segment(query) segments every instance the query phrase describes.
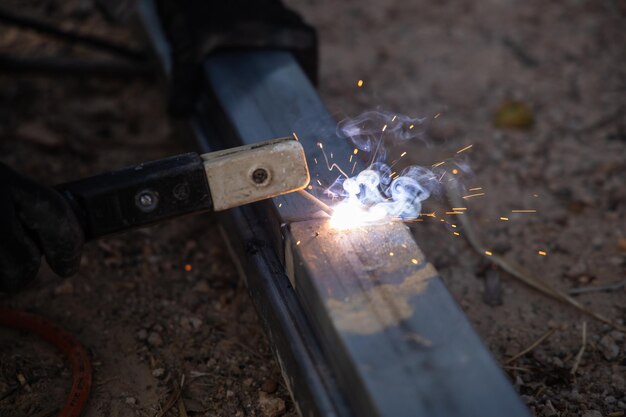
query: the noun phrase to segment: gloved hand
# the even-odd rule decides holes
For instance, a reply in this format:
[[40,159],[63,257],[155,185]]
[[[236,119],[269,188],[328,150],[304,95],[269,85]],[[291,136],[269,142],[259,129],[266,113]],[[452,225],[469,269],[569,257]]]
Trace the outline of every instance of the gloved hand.
[[35,277],[40,266],[42,254],[54,272],[63,277],[76,273],[79,267],[84,237],[82,229],[73,211],[65,199],[54,189],[41,185],[30,179],[22,176],[0,162],[0,291],[14,291],[24,286]]
[[155,0],[162,25],[172,50],[172,71],[170,83],[170,111],[176,116],[187,116],[194,110],[198,94],[201,89],[201,64],[206,56],[217,51],[232,50],[278,49],[291,51],[314,84],[316,82],[317,72],[317,37],[314,29],[308,25],[295,13],[284,6],[280,0],[236,0],[218,1],[196,0]]

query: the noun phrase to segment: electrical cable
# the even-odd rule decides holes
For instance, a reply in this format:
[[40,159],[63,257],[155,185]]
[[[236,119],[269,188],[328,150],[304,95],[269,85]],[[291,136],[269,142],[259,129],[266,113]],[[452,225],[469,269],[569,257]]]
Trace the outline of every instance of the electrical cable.
[[92,383],[92,368],[89,354],[82,344],[71,334],[54,323],[42,317],[29,313],[0,306],[0,326],[31,332],[59,349],[67,358],[72,370],[72,385],[68,396],[58,416],[63,417],[77,417],[81,415],[88,399]]
[[124,79],[153,78],[156,70],[148,65],[140,63],[129,63],[124,61],[102,60],[97,61],[59,57],[33,57],[15,56],[8,54],[0,53],[0,72],[9,73],[15,73],[21,75],[36,75],[58,77],[95,76],[107,77]]
[[58,28],[44,21],[39,19],[18,14],[4,7],[0,7],[0,22],[21,28],[31,30],[70,42],[78,43],[132,60],[143,60],[147,57],[144,52],[135,50],[92,35],[83,34]]

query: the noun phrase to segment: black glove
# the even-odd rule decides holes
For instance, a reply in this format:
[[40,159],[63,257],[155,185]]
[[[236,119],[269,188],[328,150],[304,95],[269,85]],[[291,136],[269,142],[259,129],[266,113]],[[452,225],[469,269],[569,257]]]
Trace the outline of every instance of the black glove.
[[22,176],[0,162],[0,291],[14,291],[24,286],[37,275],[43,253],[53,271],[64,277],[72,275],[77,272],[80,264],[81,252],[84,241],[83,231],[74,213],[65,199],[54,189],[41,185],[32,180]]
[[161,22],[172,49],[172,71],[170,83],[170,109],[175,116],[185,116],[193,112],[201,84],[201,63],[208,54],[218,51],[238,49],[284,49],[292,52],[314,84],[317,80],[317,37],[314,29],[308,25],[295,13],[284,6],[280,0],[230,0],[224,1],[202,0],[157,0],[156,3]]

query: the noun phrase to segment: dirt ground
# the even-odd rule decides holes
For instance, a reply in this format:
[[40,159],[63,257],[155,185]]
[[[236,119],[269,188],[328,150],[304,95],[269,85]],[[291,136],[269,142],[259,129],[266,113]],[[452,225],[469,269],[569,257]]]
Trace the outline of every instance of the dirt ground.
[[[488,248],[517,262],[559,290],[605,286],[626,280],[626,46],[626,2],[573,0],[556,2],[498,0],[441,2],[389,0],[352,2],[289,0],[318,30],[321,45],[319,93],[338,120],[375,108],[429,119],[429,147],[420,142],[406,144],[407,157],[425,166],[443,160],[469,144],[474,146],[460,156],[470,169],[459,173],[468,188],[481,188],[485,195],[467,200],[468,214]],[[85,416],[154,416],[173,396],[184,374],[183,402],[188,414],[212,416],[296,415],[244,287],[229,257],[214,220],[207,216],[193,216],[86,245],[81,273],[64,281],[44,267],[34,285],[16,295],[0,295],[0,303],[43,314],[73,332],[91,351],[95,368],[94,388]],[[420,244],[535,416],[620,417],[626,412],[626,335],[518,283],[504,272],[492,268],[448,225],[429,219],[413,227]],[[90,77],[52,78],[0,74],[0,160],[39,180],[52,184],[191,149],[174,135],[168,122],[162,92],[154,81],[132,78],[117,80]],[[55,350],[31,337],[1,329],[0,334],[0,416],[46,416],[63,402],[71,375]],[[118,40],[137,39],[127,27],[107,24],[89,0],[42,3],[34,0],[3,2],[22,11],[42,15],[63,25]],[[0,52],[45,54],[62,53],[101,57],[22,31],[0,26]],[[587,292],[575,297],[581,303],[621,324],[626,324],[626,291],[624,285],[602,292]],[[520,103],[526,122],[514,130],[493,117],[511,102]],[[576,373],[570,373],[582,344],[582,323],[587,327],[586,347]],[[508,361],[553,328],[554,332],[527,355]],[[511,213],[518,209],[535,209],[537,213]],[[180,415],[177,405],[166,415]],[[439,210],[440,201],[425,209]]]

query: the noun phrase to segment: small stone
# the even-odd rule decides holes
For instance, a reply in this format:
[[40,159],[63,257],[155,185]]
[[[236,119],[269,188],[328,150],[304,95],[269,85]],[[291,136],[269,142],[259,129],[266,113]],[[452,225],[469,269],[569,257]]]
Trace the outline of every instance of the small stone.
[[73,285],[71,281],[67,280],[66,280],[59,285],[55,287],[53,291],[55,295],[65,295],[72,294],[73,292]]
[[154,332],[150,332],[147,341],[150,345],[155,347],[159,347],[163,345],[163,341],[161,337],[158,333]]
[[284,414],[286,410],[285,402],[281,399],[276,397],[271,396],[263,391],[260,391],[258,404],[261,411],[265,417],[278,417]]
[[605,404],[610,405],[610,404],[614,404],[616,402],[616,398],[612,396],[607,396],[604,400]]
[[278,386],[277,382],[271,379],[267,379],[269,380],[265,380],[261,387],[262,391],[268,394],[272,394],[276,392],[278,388]]
[[606,360],[613,360],[617,358],[620,350],[617,344],[610,334],[606,334],[608,335],[603,336],[599,342],[601,351]]
[[564,368],[564,365],[561,359],[557,357],[553,357],[552,360],[553,365],[559,368]]
[[588,410],[583,413],[581,417],[603,417],[601,412],[600,412],[596,410]]
[[582,402],[584,399],[584,398],[579,392],[577,389],[573,389],[570,393],[569,396],[570,400],[578,402]]
[[138,340],[143,341],[147,339],[148,335],[147,330],[143,329],[141,329],[137,332],[136,336]]
[[605,239],[604,238],[600,236],[595,236],[597,237],[593,237],[591,242],[593,247],[596,249],[601,249],[604,244]]
[[165,369],[163,368],[157,368],[152,371],[152,375],[157,378],[158,378],[162,377],[165,373]]
[[226,393],[226,398],[231,398],[235,395],[233,391],[229,390],[227,390]]
[[126,404],[133,405],[134,405],[138,402],[137,401],[134,397],[127,397],[125,400]]
[[613,331],[611,331],[610,334],[613,339],[618,342],[623,342],[626,338],[625,334],[619,331],[615,330]]
[[188,320],[194,330],[197,330],[202,326],[203,322],[201,319],[194,317],[192,317],[188,319]]
[[547,399],[545,406],[542,411],[542,415],[546,417],[554,417],[558,415],[558,414],[551,401]]
[[[18,381],[22,387],[28,387],[28,382],[25,376],[20,372],[18,373],[17,373],[16,377]],[[30,391],[30,389],[27,389],[27,391]]]
[[252,385],[254,381],[252,378],[248,378],[244,380],[243,383],[244,386],[248,387],[252,386]]

